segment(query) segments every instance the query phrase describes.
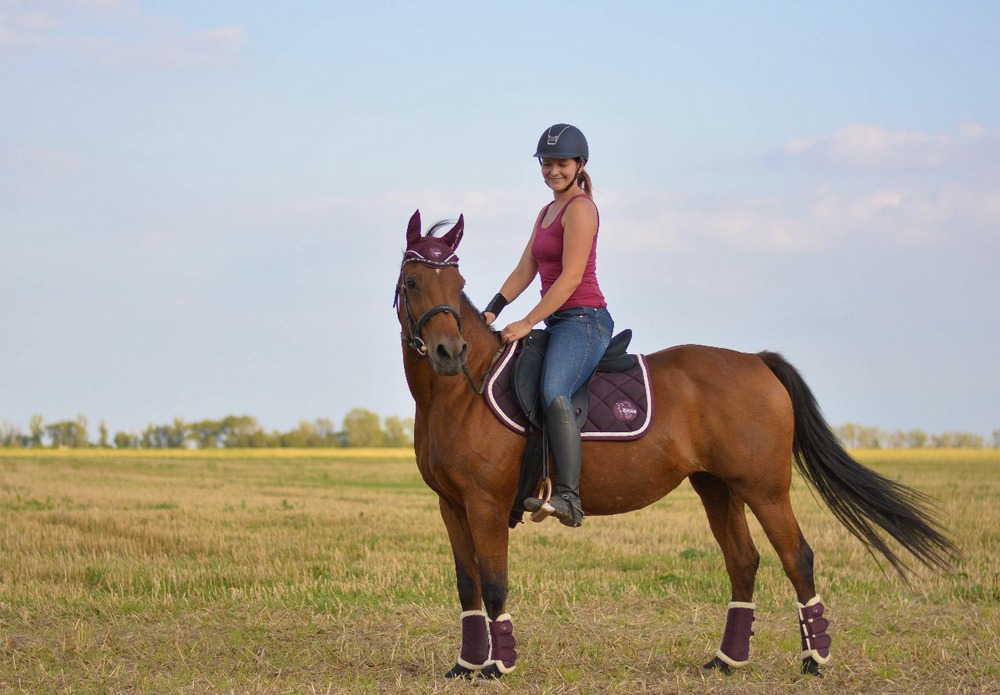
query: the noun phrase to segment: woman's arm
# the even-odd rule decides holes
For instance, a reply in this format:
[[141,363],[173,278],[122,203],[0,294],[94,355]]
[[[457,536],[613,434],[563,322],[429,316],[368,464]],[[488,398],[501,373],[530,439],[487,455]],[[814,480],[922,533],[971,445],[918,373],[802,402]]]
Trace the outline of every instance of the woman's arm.
[[[537,265],[531,252],[531,248],[535,237],[535,231],[538,226],[537,220],[517,265],[502,286],[499,292],[509,304],[513,301],[531,284],[538,272]],[[496,317],[492,312],[486,311],[483,315],[487,322],[492,324]],[[545,208],[539,214],[538,220],[544,214]]]
[[[597,231],[598,225],[597,209],[591,200],[584,198],[573,201],[563,215],[564,234],[563,239],[562,272],[536,306],[524,318],[509,325],[502,332],[506,340],[514,340],[525,337],[535,325],[560,308],[573,293],[582,280]],[[527,250],[530,257],[530,245]]]

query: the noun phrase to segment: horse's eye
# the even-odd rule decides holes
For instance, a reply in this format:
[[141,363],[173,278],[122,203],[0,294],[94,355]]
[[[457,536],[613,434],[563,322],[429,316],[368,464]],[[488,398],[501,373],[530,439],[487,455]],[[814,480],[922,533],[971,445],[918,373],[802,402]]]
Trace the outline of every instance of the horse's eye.
[[410,290],[415,290],[417,287],[417,282],[415,278],[411,276],[405,278],[404,283],[406,288]]

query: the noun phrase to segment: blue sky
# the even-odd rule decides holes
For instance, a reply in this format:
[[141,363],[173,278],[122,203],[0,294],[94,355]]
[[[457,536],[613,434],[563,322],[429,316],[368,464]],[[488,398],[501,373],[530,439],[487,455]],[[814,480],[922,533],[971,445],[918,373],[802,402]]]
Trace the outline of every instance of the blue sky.
[[[142,430],[147,424],[251,413],[269,430],[365,407],[382,415],[412,415],[391,301],[408,216],[418,207],[427,221],[466,215],[467,229],[460,254],[471,299],[485,305],[514,265],[547,192],[531,154],[539,133],[553,122],[573,122],[587,133],[602,225],[599,273],[619,328],[632,327],[635,348],[646,353],[682,342],[781,352],[805,373],[831,423],[984,434],[1000,428],[1000,281],[1000,92],[999,5],[992,2],[704,2],[302,2],[272,3],[99,0],[0,0],[0,294],[4,306],[0,359],[0,420],[24,428],[36,412],[51,422],[83,415],[116,431]],[[506,312],[525,314],[533,289]]]

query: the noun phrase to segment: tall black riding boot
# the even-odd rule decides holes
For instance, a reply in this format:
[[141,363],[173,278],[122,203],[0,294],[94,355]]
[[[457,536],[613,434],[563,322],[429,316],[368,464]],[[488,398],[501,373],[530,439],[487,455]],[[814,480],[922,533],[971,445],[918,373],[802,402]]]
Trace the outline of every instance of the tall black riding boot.
[[555,493],[546,505],[540,498],[527,498],[524,502],[525,509],[530,512],[536,511],[544,506],[549,513],[557,517],[565,526],[578,527],[583,523],[583,513],[579,493],[582,454],[580,430],[571,401],[563,396],[558,396],[550,403],[545,414],[545,421],[549,444],[555,461],[556,479]]

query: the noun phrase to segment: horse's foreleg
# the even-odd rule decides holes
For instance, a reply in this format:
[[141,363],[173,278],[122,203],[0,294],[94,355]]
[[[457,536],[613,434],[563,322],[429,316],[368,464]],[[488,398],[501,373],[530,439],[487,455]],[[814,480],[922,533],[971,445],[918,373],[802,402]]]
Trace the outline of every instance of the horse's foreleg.
[[490,639],[490,662],[483,670],[483,676],[497,678],[514,670],[517,656],[512,620],[506,609],[508,577],[509,505],[484,499],[469,507],[468,518],[476,553],[482,597],[489,620],[488,628]]
[[727,673],[734,668],[745,666],[749,661],[750,640],[754,633],[752,629],[755,605],[752,601],[759,558],[747,525],[744,502],[720,479],[708,474],[695,474],[690,477],[690,482],[701,498],[706,511],[712,532],[723,553],[732,591],[731,599],[727,607],[727,620],[721,644],[714,657],[703,668],[720,670]]
[[439,503],[441,514],[446,526],[454,555],[457,585],[462,611],[460,616],[462,635],[460,653],[455,666],[445,674],[447,678],[470,677],[480,672],[489,665],[490,653],[490,638],[487,614],[482,608],[482,596],[479,572],[471,533],[464,509],[454,507],[441,497]]

